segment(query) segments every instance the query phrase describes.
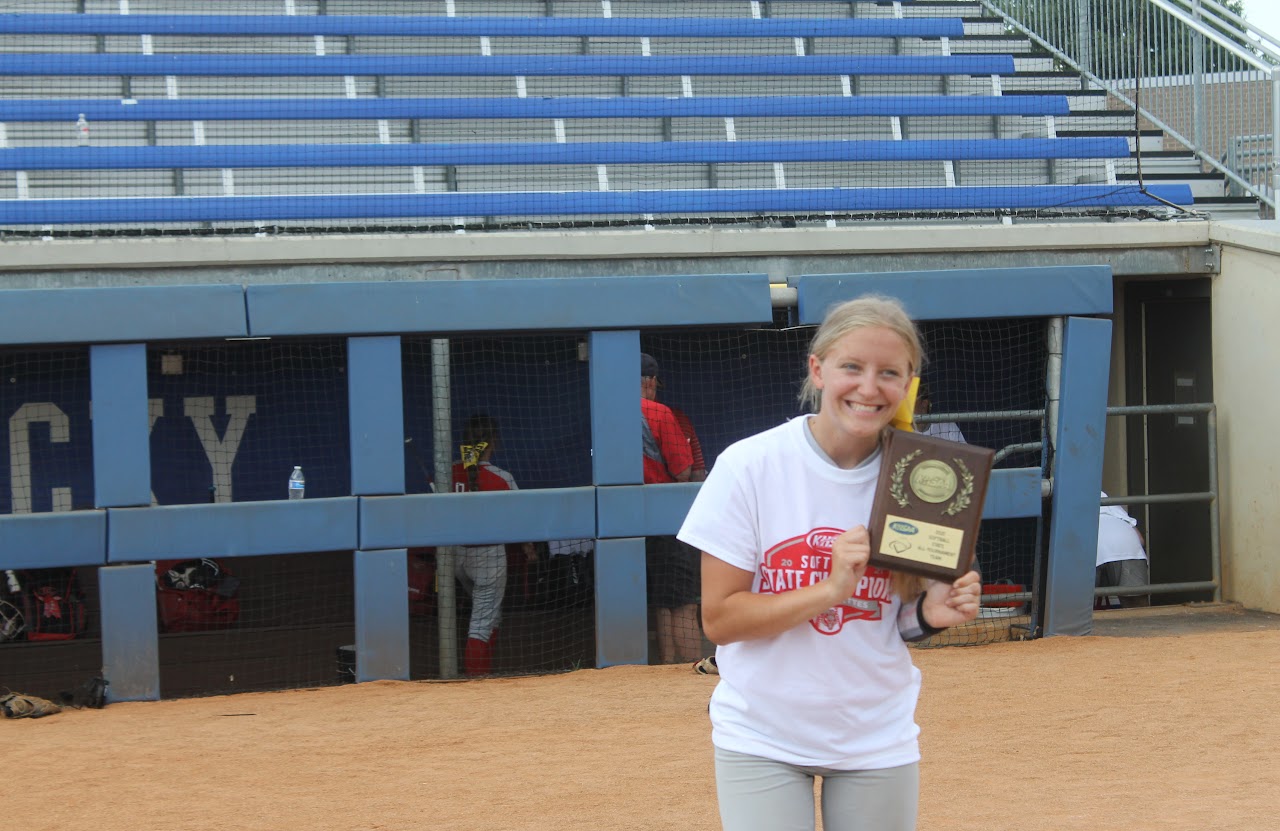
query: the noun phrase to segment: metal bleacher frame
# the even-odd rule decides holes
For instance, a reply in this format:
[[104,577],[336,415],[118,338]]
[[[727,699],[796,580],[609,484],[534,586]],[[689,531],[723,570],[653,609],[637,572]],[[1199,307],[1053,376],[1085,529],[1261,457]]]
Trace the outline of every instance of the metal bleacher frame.
[[[145,146],[130,135],[114,145],[75,146],[68,128],[63,141],[22,141],[0,152],[0,170],[14,171],[14,198],[0,199],[0,226],[247,223],[445,218],[460,226],[479,221],[490,227],[539,217],[647,221],[657,217],[835,216],[848,214],[1117,209],[1191,204],[1191,189],[1180,184],[1145,187],[1115,182],[1114,170],[1100,182],[1064,184],[1054,166],[1071,160],[1107,162],[1129,156],[1126,137],[1058,138],[1052,134],[1002,138],[998,120],[1005,116],[1050,118],[1069,112],[1065,96],[999,94],[999,79],[1018,71],[1011,54],[952,54],[951,40],[964,38],[964,21],[955,17],[552,17],[404,15],[0,14],[0,35],[117,38],[122,36],[281,37],[407,37],[509,39],[518,44],[537,37],[567,39],[584,52],[590,39],[642,38],[644,54],[434,54],[267,54],[206,54],[104,51],[0,53],[0,76],[12,78],[118,78],[118,98],[0,99],[0,123],[72,125],[82,113],[90,124],[147,124]],[[157,123],[266,120],[285,125],[325,119],[378,121],[378,143],[290,141],[212,144],[168,135],[158,144]],[[134,97],[132,80],[211,78],[346,79],[346,97],[226,98]],[[797,138],[764,141],[733,135],[731,121],[753,118],[873,119],[894,123],[892,140],[859,138],[856,129],[810,139],[806,123],[792,128]],[[457,124],[461,118],[505,126],[504,119],[542,119],[555,124],[555,137],[546,141],[423,141],[420,121]],[[372,79],[379,96],[390,79],[499,79],[513,88],[494,97],[354,97],[355,79]],[[794,40],[794,54],[676,54],[650,49],[650,38],[698,39],[719,43]],[[566,140],[565,119],[652,119],[661,126],[639,141]],[[990,118],[995,137],[906,138],[899,118],[943,116]],[[922,78],[922,86],[948,92],[953,78],[986,78],[988,94],[862,95],[861,79]],[[525,78],[618,81],[611,96],[523,94]],[[235,170],[317,170],[329,177],[294,193],[263,180],[236,183]],[[812,79],[842,95],[757,94],[778,80]],[[671,119],[724,118],[723,138],[673,133]],[[729,79],[760,81],[743,95],[691,95],[691,78],[705,79],[713,91]],[[75,177],[83,171],[168,171],[173,179],[89,180]],[[890,43],[876,54],[818,54],[821,43]],[[964,164],[1004,163],[1000,185],[956,173]],[[648,78],[680,83],[683,93],[670,97],[639,85]],[[33,188],[28,171],[66,177],[65,183]],[[922,39],[927,54],[902,54],[907,39]],[[386,119],[410,120],[392,142]],[[128,195],[84,196],[95,188],[124,190]],[[223,170],[221,179],[199,175],[204,170]],[[354,169],[369,178],[361,192]]]

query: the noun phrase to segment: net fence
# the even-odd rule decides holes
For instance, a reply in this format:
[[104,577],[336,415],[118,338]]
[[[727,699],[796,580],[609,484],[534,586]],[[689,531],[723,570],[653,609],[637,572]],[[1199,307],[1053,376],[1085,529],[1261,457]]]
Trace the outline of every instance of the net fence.
[[[7,430],[0,432],[0,464],[8,465],[0,481],[0,513],[22,515],[93,508],[92,437],[88,349],[79,346],[43,349],[11,348],[0,350],[0,410],[6,419]],[[28,569],[0,571],[0,686],[15,686],[14,680],[28,679],[56,700],[57,693],[70,690],[98,673],[103,662],[98,641],[99,619],[96,569]]]
[[700,0],[673,9],[659,0],[584,2],[288,2],[207,4],[188,1],[0,3],[1,139],[6,150],[0,181],[0,228],[7,235],[146,233],[242,233],[401,228],[443,231],[557,227],[648,227],[751,223],[813,225],[876,219],[993,219],[1107,215],[1164,216],[1192,199],[1188,190],[1167,184],[1135,187],[1128,179],[1134,119],[1089,92],[1031,39],[1012,37],[1003,21],[978,4]]
[[[336,338],[154,345],[147,354],[154,502],[161,505],[285,499],[292,465],[304,468],[307,498],[351,493],[344,344]],[[584,333],[404,338],[402,344],[406,493],[438,493],[438,471],[449,470],[448,491],[556,488],[592,485],[588,349]],[[354,571],[351,550],[284,555],[159,559],[155,563],[161,682],[167,696],[334,684],[354,680]],[[466,670],[469,641],[485,635],[484,674],[545,673],[595,665],[595,548],[593,539],[492,541],[480,527],[471,546],[410,547],[407,557],[411,678],[447,677],[451,652]],[[658,399],[683,415],[708,469],[729,444],[801,414],[798,395],[813,327],[789,325],[790,310],[778,309],[775,324],[748,330],[644,331],[640,345],[661,367]],[[1040,466],[1048,343],[1046,320],[932,322],[922,327],[928,355],[923,374],[931,407],[919,420],[959,432],[951,437],[998,450],[1000,467]],[[67,349],[5,351],[1,401],[9,415],[8,508],[16,513],[93,507],[87,350]],[[53,695],[101,667],[96,568],[14,572],[3,592],[8,616],[0,616],[0,685]],[[1030,591],[1036,582],[1041,526],[1036,518],[984,521],[978,551],[989,602],[980,620],[929,643],[975,643],[1004,639],[1028,622],[1026,601],[1002,602],[997,593]],[[712,650],[698,626],[698,553],[661,536],[646,544],[650,650],[653,663],[693,661]],[[27,587],[73,575],[79,586],[57,591],[83,609],[84,623],[66,639],[35,639]],[[464,464],[468,452],[483,443],[474,465]]]

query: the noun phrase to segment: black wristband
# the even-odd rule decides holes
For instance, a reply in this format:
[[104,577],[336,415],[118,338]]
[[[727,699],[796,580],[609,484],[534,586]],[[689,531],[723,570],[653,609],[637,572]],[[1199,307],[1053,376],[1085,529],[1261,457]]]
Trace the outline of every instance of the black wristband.
[[898,614],[898,629],[903,640],[909,643],[923,640],[942,631],[944,629],[931,626],[925,620],[923,614],[923,605],[924,595],[922,594],[915,603],[910,605],[904,604],[900,607]]
[[924,617],[923,610],[923,603],[925,596],[922,592],[917,602],[916,611],[918,624],[922,632],[924,632],[926,637],[934,635],[942,631],[948,627],[935,627],[927,623]]

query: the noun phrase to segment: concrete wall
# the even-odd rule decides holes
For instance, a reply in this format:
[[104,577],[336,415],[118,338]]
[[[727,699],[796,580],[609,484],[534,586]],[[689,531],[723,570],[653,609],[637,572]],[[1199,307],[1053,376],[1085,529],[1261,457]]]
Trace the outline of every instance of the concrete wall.
[[1276,456],[1276,414],[1280,409],[1280,386],[1275,382],[1280,346],[1280,223],[1260,221],[1212,224],[1212,239],[1222,247],[1222,272],[1214,285],[1212,303],[1214,387],[1218,413],[1221,536],[1224,584],[1223,596],[1250,608],[1280,613],[1280,461]]

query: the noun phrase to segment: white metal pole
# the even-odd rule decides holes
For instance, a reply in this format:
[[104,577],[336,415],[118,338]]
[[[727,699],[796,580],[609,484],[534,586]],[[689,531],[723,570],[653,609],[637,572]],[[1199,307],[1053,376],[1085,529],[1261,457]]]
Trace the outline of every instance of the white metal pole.
[[[450,342],[446,339],[433,339],[431,343],[432,365],[432,404],[434,493],[445,494],[452,492],[453,453],[452,448],[450,357]],[[439,665],[441,677],[447,679],[458,678],[455,551],[453,547],[439,546],[436,550],[437,609],[439,641]]]
[[1087,77],[1087,73],[1100,74],[1098,68],[1094,66],[1093,51],[1093,41],[1090,0],[1077,0],[1076,5],[1077,38],[1078,43],[1075,57],[1086,74],[1081,77],[1082,88],[1089,89],[1091,85]]
[[1273,220],[1280,221],[1280,66],[1276,66],[1271,69],[1272,100],[1271,161],[1271,195]]
[[1051,466],[1048,474],[1051,480],[1056,469],[1056,440],[1059,405],[1061,393],[1061,374],[1065,320],[1061,317],[1050,317],[1047,323],[1046,336],[1047,359],[1045,383],[1046,387],[1046,435],[1051,447],[1055,451],[1051,458]]

